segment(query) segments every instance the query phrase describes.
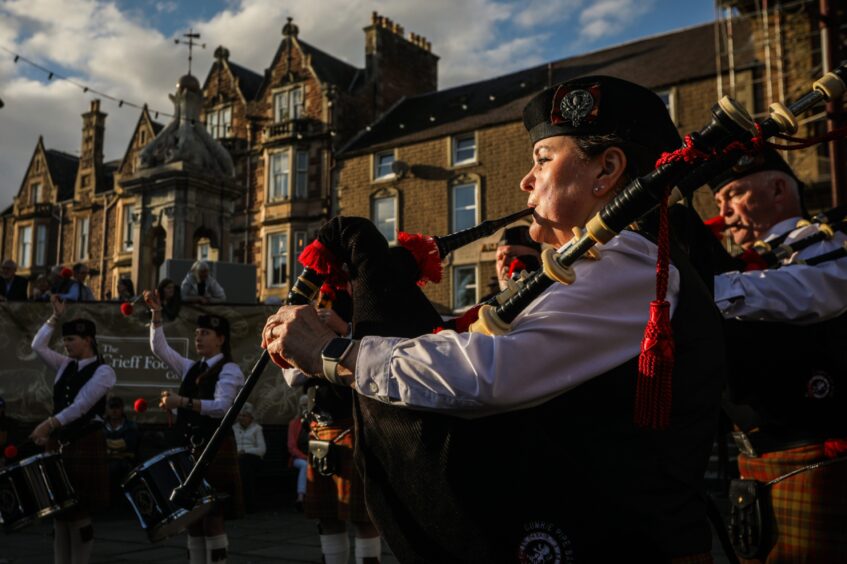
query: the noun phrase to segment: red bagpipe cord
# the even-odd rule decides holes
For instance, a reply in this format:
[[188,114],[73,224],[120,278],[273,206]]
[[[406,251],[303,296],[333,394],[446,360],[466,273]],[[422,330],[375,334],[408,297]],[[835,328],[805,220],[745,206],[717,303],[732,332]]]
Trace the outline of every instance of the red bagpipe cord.
[[744,251],[737,257],[745,263],[745,271],[752,271],[768,269],[768,264],[757,251],[751,248]]
[[319,274],[326,277],[325,283],[337,289],[346,289],[348,278],[341,264],[329,249],[316,239],[305,248],[298,257],[299,262],[306,268],[310,268]]
[[668,428],[670,424],[672,393],[672,375],[674,363],[674,344],[670,319],[670,305],[665,299],[667,291],[669,271],[669,257],[668,198],[670,191],[669,187],[665,192],[659,210],[659,223],[656,298],[650,305],[650,317],[646,327],[638,361],[638,372],[634,413],[634,422],[639,427],[660,430]]
[[436,243],[432,237],[419,234],[412,234],[401,231],[398,234],[398,243],[405,248],[412,254],[418,265],[420,272],[420,277],[417,283],[419,286],[423,286],[428,282],[439,283],[442,278],[443,271],[440,257]]

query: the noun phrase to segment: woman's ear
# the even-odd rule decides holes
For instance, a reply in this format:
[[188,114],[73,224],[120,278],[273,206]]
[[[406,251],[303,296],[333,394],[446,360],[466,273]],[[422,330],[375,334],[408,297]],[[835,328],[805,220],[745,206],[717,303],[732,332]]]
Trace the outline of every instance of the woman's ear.
[[593,193],[597,196],[604,196],[617,187],[624,175],[627,164],[627,156],[621,148],[615,146],[606,148],[599,157],[600,169],[595,180]]

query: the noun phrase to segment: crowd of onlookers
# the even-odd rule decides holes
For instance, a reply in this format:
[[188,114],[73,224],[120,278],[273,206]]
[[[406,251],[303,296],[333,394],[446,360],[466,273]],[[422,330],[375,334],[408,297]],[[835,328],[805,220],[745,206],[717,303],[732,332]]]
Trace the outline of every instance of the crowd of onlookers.
[[[17,275],[17,264],[12,260],[4,260],[0,266],[0,301],[49,301],[51,295],[57,295],[64,301],[98,301],[93,291],[86,283],[91,270],[85,263],[77,263],[71,268],[60,265],[53,267],[48,274],[41,274],[33,280]],[[205,261],[196,261],[179,286],[174,280],[164,279],[160,282],[158,288],[163,304],[163,311],[168,320],[176,318],[181,302],[207,304],[226,302],[226,293],[220,283],[212,276],[209,263]],[[106,291],[102,301],[128,302],[135,300],[137,296],[132,280],[128,278],[120,278],[117,283],[117,292]]]

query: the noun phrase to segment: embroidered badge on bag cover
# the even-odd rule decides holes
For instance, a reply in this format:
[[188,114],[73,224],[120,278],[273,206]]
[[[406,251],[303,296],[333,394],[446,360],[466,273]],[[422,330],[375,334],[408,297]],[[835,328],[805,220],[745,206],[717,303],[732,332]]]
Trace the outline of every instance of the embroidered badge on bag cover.
[[811,377],[807,383],[807,397],[815,399],[824,399],[831,395],[834,387],[831,379],[825,372],[817,372]]
[[599,116],[599,105],[601,94],[599,83],[583,88],[575,88],[563,85],[558,88],[554,96],[550,119],[552,124],[569,124],[576,128],[594,121]]
[[518,548],[518,561],[522,564],[561,564],[575,562],[575,558],[570,539],[559,527],[552,523],[540,520],[528,522],[524,526],[524,533]]

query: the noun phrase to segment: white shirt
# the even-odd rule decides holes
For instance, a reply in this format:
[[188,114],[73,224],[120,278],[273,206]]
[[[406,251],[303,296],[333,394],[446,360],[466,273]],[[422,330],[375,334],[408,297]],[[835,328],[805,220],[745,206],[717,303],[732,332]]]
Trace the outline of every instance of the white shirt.
[[266,446],[261,425],[254,421],[245,429],[240,423],[236,423],[232,426],[237,447],[237,451],[264,457],[266,450]]
[[[356,386],[359,393],[383,402],[474,417],[538,405],[638,356],[649,313],[649,303],[655,299],[657,247],[640,235],[626,231],[600,247],[601,261],[580,260],[573,266],[577,280],[571,285],[554,284],[514,319],[510,333],[500,336],[445,331],[412,339],[365,337],[360,344],[355,373]],[[673,314],[679,294],[679,272],[671,265],[667,297]]]
[[[733,272],[716,275],[714,288],[716,304],[725,318],[735,318],[751,321],[780,321],[806,325],[836,317],[847,310],[847,260],[837,259],[824,262],[814,266],[791,264],[775,269],[746,272]],[[792,231],[784,243],[789,244],[814,234],[818,229],[815,224],[794,230],[799,217],[783,221],[773,226],[764,240],[769,241],[786,232]],[[798,252],[799,259],[807,259],[838,249],[847,238],[842,232],[837,232],[833,238],[812,245]]]
[[[88,412],[116,383],[116,376],[114,370],[106,364],[100,364],[92,376],[82,387],[70,405],[54,416],[62,426],[64,426],[78,419]],[[31,345],[33,351],[51,368],[55,370],[54,384],[58,382],[64,370],[74,359],[59,353],[48,347],[55,327],[46,322],[36,334]],[[96,361],[96,357],[78,360],[78,369],[81,369]]]
[[[200,400],[200,414],[218,418],[223,417],[232,404],[234,399],[244,382],[244,376],[239,366],[233,362],[228,362],[222,367],[212,400]],[[184,378],[195,362],[182,356],[168,345],[161,326],[155,327],[151,324],[150,342],[152,351],[156,356]],[[210,358],[203,359],[210,367],[223,358],[224,354],[220,353]]]

